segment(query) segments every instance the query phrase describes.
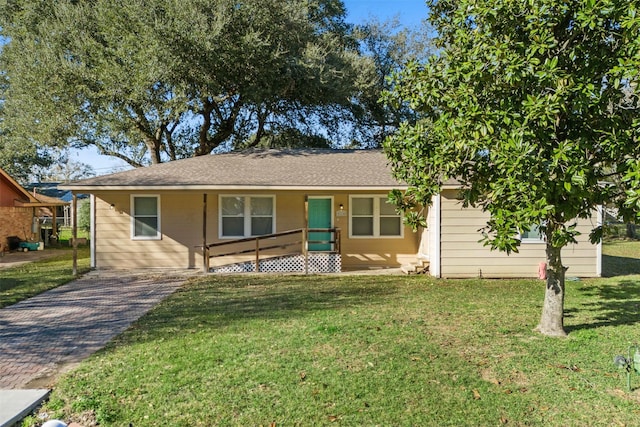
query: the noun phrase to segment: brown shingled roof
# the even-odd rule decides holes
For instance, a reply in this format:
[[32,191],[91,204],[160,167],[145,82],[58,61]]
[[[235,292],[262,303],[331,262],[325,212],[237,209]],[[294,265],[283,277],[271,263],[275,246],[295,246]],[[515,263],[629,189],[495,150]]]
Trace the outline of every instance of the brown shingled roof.
[[390,189],[404,186],[393,178],[385,154],[380,150],[262,150],[246,152],[235,152],[190,158],[83,180],[59,186],[63,189],[86,191],[102,189],[232,189],[256,189],[335,188]]

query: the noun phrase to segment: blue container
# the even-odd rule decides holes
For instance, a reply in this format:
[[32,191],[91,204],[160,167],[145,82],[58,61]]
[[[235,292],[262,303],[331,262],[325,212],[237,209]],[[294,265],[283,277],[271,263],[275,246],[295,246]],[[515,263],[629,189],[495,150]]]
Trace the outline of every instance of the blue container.
[[35,251],[39,249],[40,244],[37,242],[20,242],[19,245],[19,249],[20,249],[25,252],[28,251]]

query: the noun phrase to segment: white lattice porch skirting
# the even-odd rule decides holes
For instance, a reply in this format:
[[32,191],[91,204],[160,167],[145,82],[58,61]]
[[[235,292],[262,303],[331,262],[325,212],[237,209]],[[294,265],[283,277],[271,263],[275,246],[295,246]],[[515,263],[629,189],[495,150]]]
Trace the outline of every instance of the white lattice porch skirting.
[[[259,272],[270,273],[305,273],[305,262],[304,255],[299,254],[270,258],[259,261]],[[321,273],[336,273],[341,272],[341,255],[337,253],[311,252],[308,255],[308,273],[312,274]],[[256,272],[255,261],[247,261],[238,263],[210,268],[210,272],[215,273],[239,273]]]

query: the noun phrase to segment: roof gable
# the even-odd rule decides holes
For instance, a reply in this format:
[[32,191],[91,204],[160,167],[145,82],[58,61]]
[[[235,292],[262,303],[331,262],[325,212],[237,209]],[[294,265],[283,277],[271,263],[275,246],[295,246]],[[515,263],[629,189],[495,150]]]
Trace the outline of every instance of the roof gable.
[[57,198],[35,193],[31,193],[15,181],[7,172],[0,168],[0,206],[37,207],[47,207],[68,205],[68,203]]
[[122,189],[313,189],[333,188],[388,189],[404,186],[393,178],[385,154],[380,150],[259,150],[246,152],[235,152],[190,158],[83,180],[60,186],[64,189],[89,191],[93,189],[113,190]]
[[0,168],[0,205],[5,206],[13,206],[15,201],[19,200],[23,202],[31,202],[36,201],[34,197],[7,173],[7,172]]

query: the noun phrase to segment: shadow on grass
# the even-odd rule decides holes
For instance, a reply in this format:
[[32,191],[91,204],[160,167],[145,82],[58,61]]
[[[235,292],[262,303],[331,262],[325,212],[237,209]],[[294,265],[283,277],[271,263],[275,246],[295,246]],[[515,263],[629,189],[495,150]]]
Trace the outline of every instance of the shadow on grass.
[[587,315],[592,321],[578,325],[567,326],[567,332],[585,329],[592,329],[604,326],[631,325],[640,324],[640,278],[628,278],[620,277],[619,280],[611,280],[601,285],[585,287],[579,290],[584,296],[595,302],[590,302],[570,311],[571,315],[578,314]]
[[7,278],[3,276],[0,280],[0,308],[11,305],[18,302],[31,295],[30,293],[25,291],[24,286],[27,280],[14,277]]
[[640,259],[636,258],[607,255],[602,255],[602,261],[603,277],[611,277],[628,275],[633,274],[640,274]]
[[397,292],[397,276],[381,277],[363,282],[360,278],[348,279],[328,276],[306,277],[284,276],[274,281],[273,276],[255,277],[228,276],[223,278],[215,278],[209,277],[195,281],[185,286],[170,298],[140,320],[134,330],[139,329],[145,336],[137,336],[135,340],[151,340],[208,328],[240,327],[244,323],[256,320],[268,321],[295,318],[315,311],[347,309],[384,301]]
[[[47,257],[10,267],[6,267],[0,270],[0,309],[19,302],[48,290],[69,282],[75,278],[72,274],[72,251],[67,249],[49,249]],[[82,248],[78,253],[78,270],[81,275],[89,270],[89,248]]]
[[640,259],[622,256],[602,255],[602,261],[603,277],[614,278],[597,285],[584,287],[577,290],[591,301],[593,301],[576,308],[565,310],[566,317],[588,317],[591,321],[576,325],[566,327],[567,332],[609,326],[640,324],[640,278],[631,275],[640,275]]

